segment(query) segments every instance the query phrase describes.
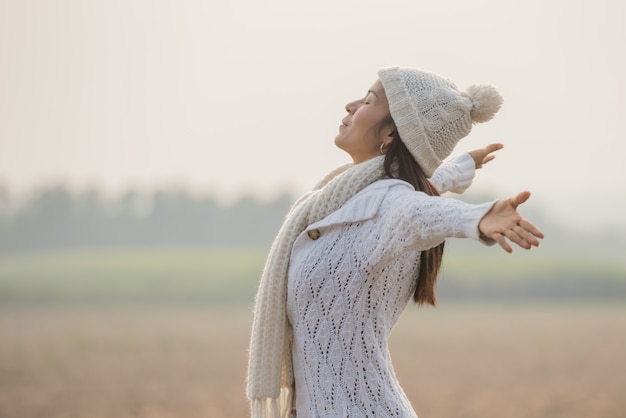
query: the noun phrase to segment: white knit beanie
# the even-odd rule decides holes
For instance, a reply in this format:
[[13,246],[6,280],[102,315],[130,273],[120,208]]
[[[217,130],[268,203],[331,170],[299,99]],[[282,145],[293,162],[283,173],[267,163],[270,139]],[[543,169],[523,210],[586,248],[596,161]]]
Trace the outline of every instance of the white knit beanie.
[[452,151],[458,141],[469,134],[473,123],[485,122],[491,119],[500,108],[503,100],[495,88],[489,85],[472,85],[464,92],[459,91],[453,83],[437,75],[415,69],[405,69],[394,67],[379,70],[378,74],[383,86],[389,103],[390,111],[402,141],[428,177],[432,176],[435,170]]

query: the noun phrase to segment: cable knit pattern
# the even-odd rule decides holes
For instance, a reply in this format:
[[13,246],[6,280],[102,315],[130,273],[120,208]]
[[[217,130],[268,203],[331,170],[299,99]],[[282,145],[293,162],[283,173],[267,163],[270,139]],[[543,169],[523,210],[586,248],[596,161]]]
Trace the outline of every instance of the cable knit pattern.
[[393,68],[379,70],[379,76],[388,98],[390,110],[400,136],[410,152],[428,176],[432,175],[435,170],[450,153],[459,140],[469,134],[473,125],[470,114],[472,106],[471,100],[463,95],[452,82],[432,73],[416,70]]
[[[381,180],[369,186],[349,201],[336,213],[310,226],[297,239],[293,247],[289,271],[287,312],[294,331],[293,360],[296,385],[298,418],[347,417],[416,417],[415,413],[396,379],[387,345],[390,332],[413,295],[421,251],[437,245],[448,237],[470,237],[478,240],[477,224],[492,205],[468,205],[455,200],[429,196],[415,191],[409,184],[398,180]],[[319,231],[319,239],[313,239],[307,233],[312,230]]]
[[378,74],[388,99],[390,112],[402,141],[429,178],[445,158],[449,156],[458,141],[470,133],[473,123],[485,122],[491,119],[502,105],[502,97],[492,85],[471,85],[465,92],[461,92],[451,81],[432,73],[415,69],[392,67],[379,70]]

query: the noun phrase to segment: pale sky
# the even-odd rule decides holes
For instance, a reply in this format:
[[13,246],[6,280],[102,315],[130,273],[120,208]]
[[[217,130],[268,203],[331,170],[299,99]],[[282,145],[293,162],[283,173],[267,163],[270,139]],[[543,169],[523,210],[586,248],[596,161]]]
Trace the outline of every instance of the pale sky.
[[244,193],[271,197],[281,190],[304,192],[333,167],[350,160],[333,142],[347,102],[361,96],[375,80],[378,68],[398,65],[432,71],[452,80],[462,89],[473,83],[493,83],[504,96],[505,104],[494,120],[476,127],[460,143],[455,154],[496,141],[506,144],[496,160],[478,173],[474,189],[506,197],[526,188],[534,193],[529,205],[571,224],[626,227],[622,209],[626,201],[625,169],[626,139],[620,123],[626,110],[626,51],[626,2],[605,0],[462,0],[418,1],[320,0],[304,2],[291,0],[254,1],[160,0],[0,0],[0,183],[17,195],[45,184],[66,183],[78,189],[98,187],[113,195],[131,188],[182,187],[232,198]]

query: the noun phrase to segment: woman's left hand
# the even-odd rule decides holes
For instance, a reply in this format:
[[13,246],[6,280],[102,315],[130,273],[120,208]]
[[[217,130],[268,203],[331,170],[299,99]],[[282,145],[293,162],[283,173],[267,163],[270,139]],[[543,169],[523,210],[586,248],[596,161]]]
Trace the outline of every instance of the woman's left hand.
[[469,151],[468,153],[474,160],[476,169],[480,169],[485,164],[489,162],[495,158],[494,152],[499,150],[503,148],[503,144],[498,143],[494,143],[486,146],[486,147]]
[[486,237],[494,240],[507,252],[511,253],[512,249],[506,239],[507,239],[525,249],[530,250],[533,246],[538,247],[541,245],[539,239],[544,237],[543,233],[530,222],[522,217],[517,211],[517,207],[528,200],[530,193],[526,191],[520,193],[516,196],[511,198],[498,201],[484,217],[480,221],[478,227],[481,234]]

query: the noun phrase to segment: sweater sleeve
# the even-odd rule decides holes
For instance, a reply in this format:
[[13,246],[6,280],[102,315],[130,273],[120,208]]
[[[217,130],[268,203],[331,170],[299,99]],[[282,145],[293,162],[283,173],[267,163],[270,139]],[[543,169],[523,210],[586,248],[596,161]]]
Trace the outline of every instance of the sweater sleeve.
[[470,238],[488,245],[493,245],[493,241],[485,238],[479,233],[478,226],[479,222],[492,207],[496,201],[479,204],[470,204],[454,199],[433,196],[429,196],[422,192],[409,192],[401,194],[396,202],[390,202],[396,209],[389,209],[393,217],[389,221],[395,223],[397,231],[403,231],[405,244],[411,247],[416,247],[420,250],[425,250],[434,247],[448,238]]
[[448,191],[459,194],[464,192],[472,183],[475,173],[475,163],[472,157],[467,153],[459,156],[451,160],[445,162],[439,166],[430,179],[435,186],[442,194]]

